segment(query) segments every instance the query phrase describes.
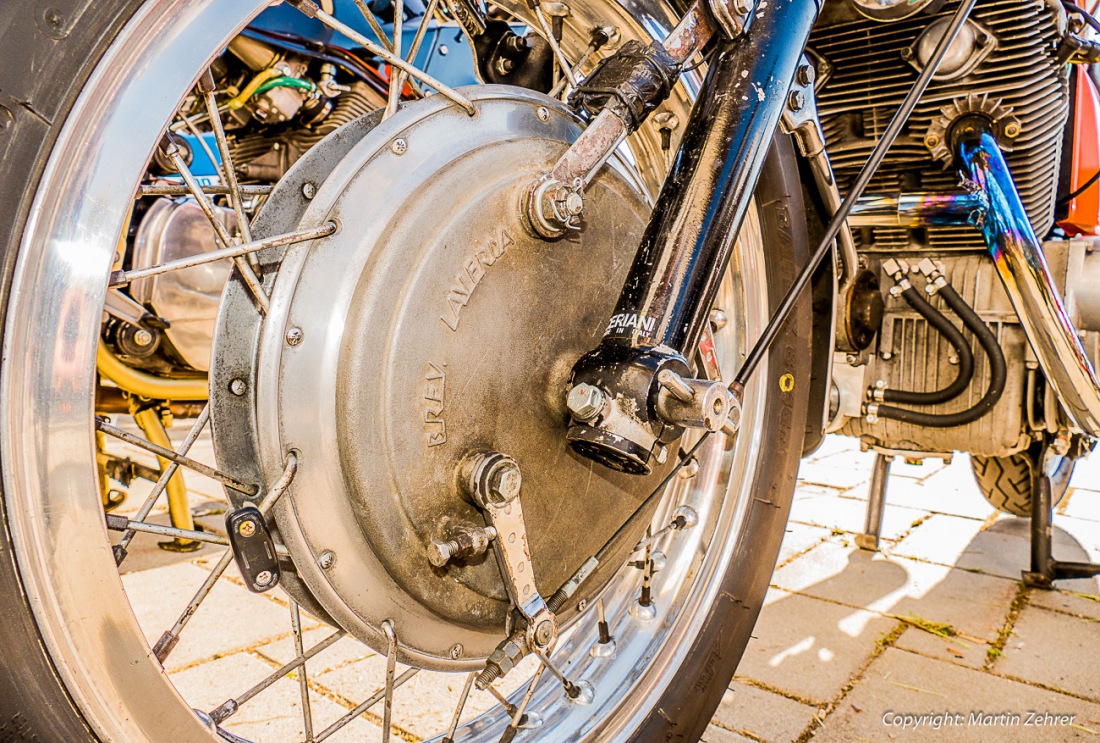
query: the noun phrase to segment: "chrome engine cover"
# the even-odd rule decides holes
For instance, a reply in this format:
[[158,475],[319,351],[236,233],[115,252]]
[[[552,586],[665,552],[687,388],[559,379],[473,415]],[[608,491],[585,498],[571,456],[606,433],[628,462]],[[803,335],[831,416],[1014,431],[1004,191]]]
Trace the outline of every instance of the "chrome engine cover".
[[[158,316],[171,318],[171,325],[164,333],[183,361],[192,368],[207,372],[210,362],[213,332],[223,289],[232,267],[232,261],[226,259],[134,281],[131,286],[132,297],[139,302],[152,307]],[[191,198],[175,199],[161,198],[154,202],[141,220],[135,240],[132,262],[134,270],[165,262],[212,251],[221,247],[213,228],[197,202]],[[236,217],[232,209],[214,206],[216,214],[231,234],[236,230]]]
[[[443,670],[475,669],[504,635],[509,607],[492,554],[439,569],[428,564],[426,546],[456,522],[483,524],[483,516],[458,492],[458,466],[471,451],[497,450],[516,458],[523,474],[523,503],[537,584],[549,596],[619,526],[664,476],[672,460],[646,479],[614,473],[571,453],[565,443],[565,384],[574,361],[595,343],[617,297],[606,288],[623,282],[649,212],[645,189],[624,164],[612,161],[585,192],[591,223],[555,242],[536,238],[524,227],[518,206],[523,188],[551,166],[584,127],[560,101],[510,87],[482,86],[465,91],[479,106],[474,119],[437,97],[410,104],[383,123],[377,114],[354,123],[306,155],[274,192],[252,231],[257,235],[334,219],[340,226],[335,236],[287,249],[278,266],[269,313],[261,325],[246,293],[228,289],[216,336],[211,391],[215,448],[219,462],[259,461],[262,482],[274,482],[288,449],[299,452],[299,469],[291,489],[274,510],[280,533],[298,569],[286,586],[296,597],[306,593],[338,624],[376,647],[383,646],[380,624],[389,619],[399,631],[402,661]],[[306,170],[324,178],[309,201],[301,194]],[[617,550],[624,560],[640,531],[622,538]],[[586,583],[585,595],[602,585],[599,573]],[[272,270],[280,258],[274,251],[260,260]],[[568,623],[580,594],[559,617]],[[603,575],[622,562],[610,557]]]

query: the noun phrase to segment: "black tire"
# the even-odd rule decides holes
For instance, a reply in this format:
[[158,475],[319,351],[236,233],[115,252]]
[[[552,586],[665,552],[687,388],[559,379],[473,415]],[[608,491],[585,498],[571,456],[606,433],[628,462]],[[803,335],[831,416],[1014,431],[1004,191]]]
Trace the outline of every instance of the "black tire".
[[[0,201],[0,239],[5,248],[0,258],[0,315],[5,315],[18,245],[42,171],[66,116],[101,55],[138,3],[134,0],[57,0],[48,4],[4,3],[0,9],[0,45],[8,62],[0,68],[0,89],[4,94],[0,110],[0,181],[5,184]],[[6,510],[0,507],[0,600],[4,608],[0,615],[0,741],[79,741],[91,738],[89,730],[63,686],[45,650],[24,594],[14,557]]]
[[[971,467],[980,490],[988,503],[1001,512],[1030,519],[1033,488],[1033,471],[1036,464],[1033,454],[1025,451],[1008,457],[971,457]],[[1074,468],[1075,461],[1067,457],[1052,456],[1052,462],[1046,466],[1051,479],[1051,491],[1052,505],[1056,506],[1066,494]]]
[[[662,704],[654,710],[634,739],[638,741],[694,741],[700,739],[722,698],[746,648],[764,600],[781,544],[795,488],[809,403],[812,329],[811,296],[805,292],[769,352],[766,383],[773,392],[767,406],[768,419],[756,464],[759,485],[730,563],[734,568],[725,577],[717,602],[670,685]],[[773,312],[809,255],[802,192],[793,147],[788,137],[777,134],[755,191],[769,256],[766,266],[769,300]],[[785,376],[793,375],[793,390]]]
[[[795,485],[808,403],[810,370],[811,314],[810,296],[804,296],[778,336],[768,356],[766,386],[770,390],[760,454],[755,463],[757,488],[715,605],[660,702],[634,737],[641,741],[699,739],[717,707],[743,653],[764,598],[781,543]],[[49,4],[5,3],[0,11],[0,45],[7,53],[0,75],[5,104],[0,105],[0,182],[6,184],[0,197],[0,236],[6,248],[0,261],[0,313],[6,311],[16,253],[45,163],[77,95],[105,50],[140,0],[55,0]],[[81,741],[95,738],[65,688],[44,645],[23,590],[8,524],[6,498],[0,511],[0,675],[0,741]],[[788,137],[778,136],[764,165],[756,195],[768,254],[765,279],[774,310],[808,255],[801,187],[793,147]]]

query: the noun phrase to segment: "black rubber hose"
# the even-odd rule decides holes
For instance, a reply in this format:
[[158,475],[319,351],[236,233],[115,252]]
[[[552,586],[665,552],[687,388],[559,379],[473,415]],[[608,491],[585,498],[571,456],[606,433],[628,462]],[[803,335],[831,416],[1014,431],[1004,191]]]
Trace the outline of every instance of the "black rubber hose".
[[966,326],[978,339],[989,361],[990,371],[990,381],[988,389],[981,399],[970,408],[956,413],[946,414],[931,414],[883,405],[878,407],[876,414],[881,417],[928,427],[943,428],[961,426],[979,419],[993,408],[1003,393],[1007,377],[1007,369],[1003,353],[995,335],[976,313],[958,294],[951,286],[947,285],[939,291],[946,302],[963,321]]
[[951,384],[939,390],[924,392],[888,389],[882,392],[883,402],[916,405],[929,405],[946,402],[955,399],[968,387],[972,379],[974,364],[972,351],[969,344],[956,326],[944,315],[924,299],[916,288],[911,286],[900,294],[914,310],[919,314],[947,340],[956,351],[958,358],[958,374]]

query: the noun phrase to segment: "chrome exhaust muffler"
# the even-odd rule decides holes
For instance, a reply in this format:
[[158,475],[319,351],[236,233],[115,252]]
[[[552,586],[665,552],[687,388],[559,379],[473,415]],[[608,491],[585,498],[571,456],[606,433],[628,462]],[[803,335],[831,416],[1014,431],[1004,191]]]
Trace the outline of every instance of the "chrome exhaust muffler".
[[982,199],[984,208],[974,214],[1005,289],[1025,331],[1046,378],[1055,391],[1071,421],[1083,432],[1100,438],[1100,382],[1055,283],[1041,244],[1034,232],[1002,153],[986,119],[975,116],[957,121],[952,129],[956,165],[971,191]]

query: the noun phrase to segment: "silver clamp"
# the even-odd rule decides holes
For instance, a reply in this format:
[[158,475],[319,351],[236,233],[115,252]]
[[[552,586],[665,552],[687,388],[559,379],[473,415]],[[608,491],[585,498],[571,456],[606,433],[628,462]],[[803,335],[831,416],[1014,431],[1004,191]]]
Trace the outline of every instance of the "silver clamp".
[[[781,117],[781,125],[784,131],[793,136],[801,153],[808,160],[816,184],[830,216],[835,215],[840,208],[842,200],[825,146],[824,135],[818,114],[815,95],[816,68],[805,55],[799,65]],[[858,259],[853,236],[846,222],[838,234],[841,277],[840,296],[844,296],[853,283],[858,272]]]

